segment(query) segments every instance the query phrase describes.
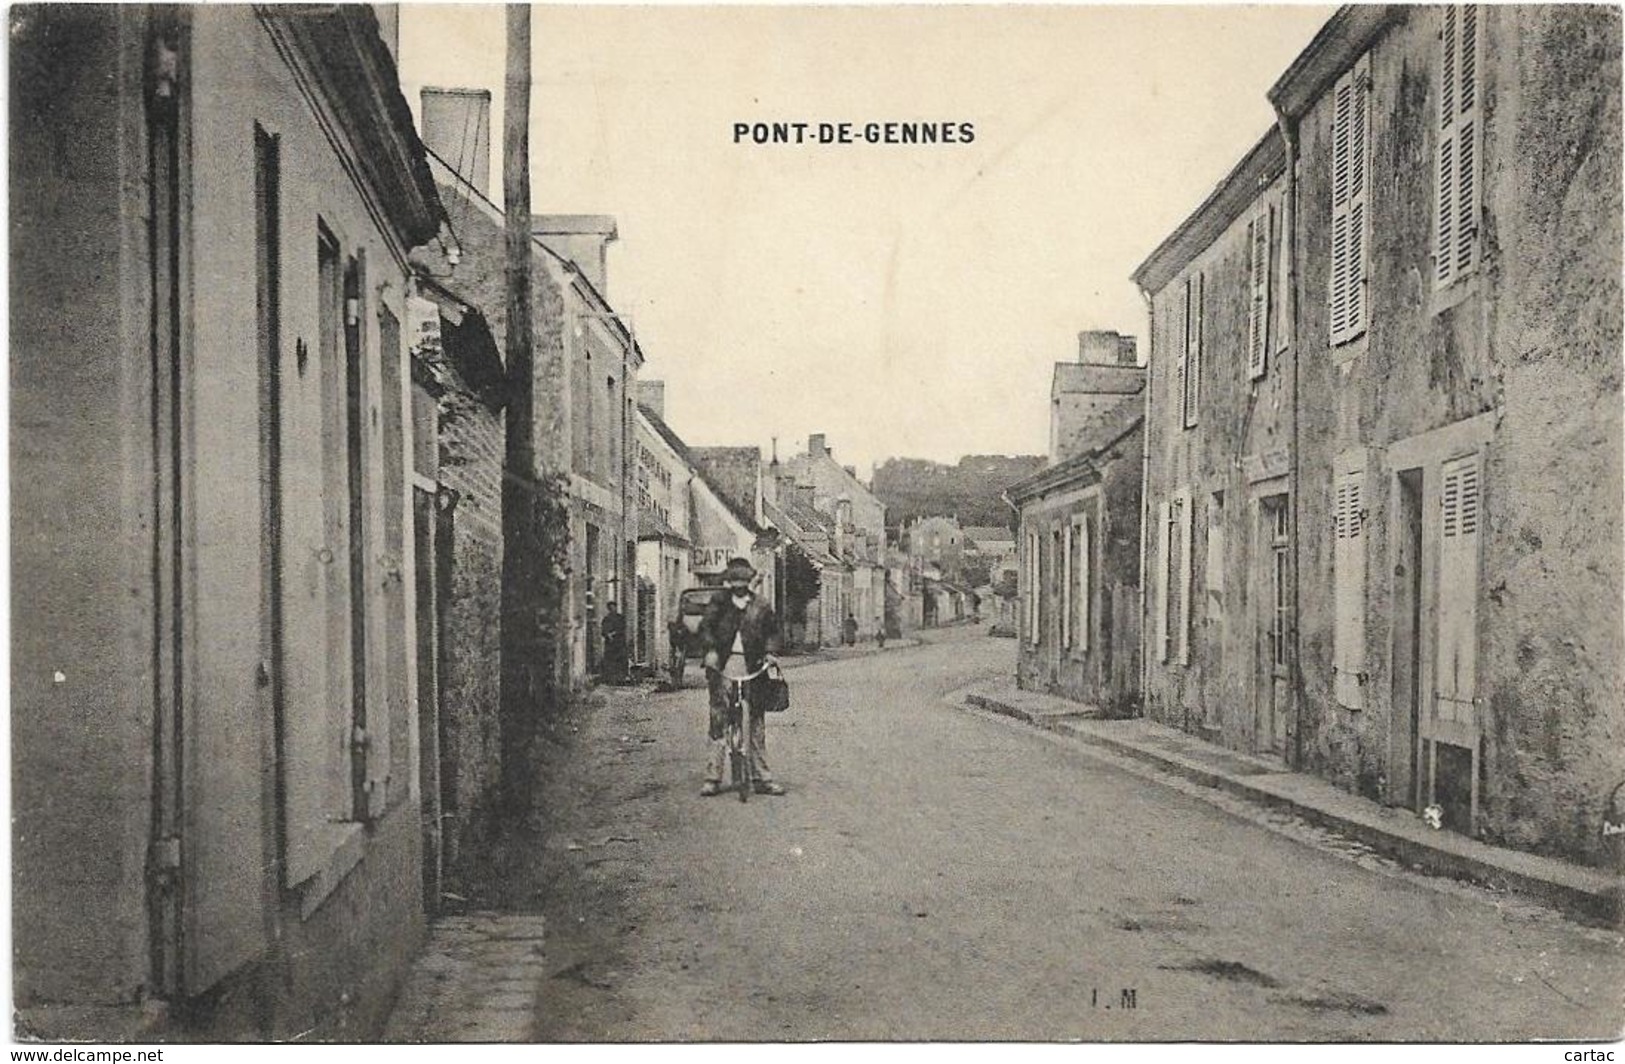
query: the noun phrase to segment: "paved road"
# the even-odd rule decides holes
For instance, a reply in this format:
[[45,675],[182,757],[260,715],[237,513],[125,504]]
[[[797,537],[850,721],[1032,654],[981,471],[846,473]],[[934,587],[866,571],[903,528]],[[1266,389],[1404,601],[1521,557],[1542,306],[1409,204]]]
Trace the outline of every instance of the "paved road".
[[794,708],[769,724],[769,757],[790,793],[783,798],[698,798],[704,735],[703,690],[650,695],[620,691],[576,721],[571,756],[548,780],[556,824],[536,862],[536,891],[547,916],[547,960],[534,1034],[543,1040],[752,1039],[1445,1040],[1617,1037],[1625,1011],[1625,959],[1619,934],[1382,874],[1229,816],[1199,800],[1117,770],[1041,734],[952,708],[942,695],[972,679],[1011,669],[1014,644],[961,630],[927,646],[793,670]]

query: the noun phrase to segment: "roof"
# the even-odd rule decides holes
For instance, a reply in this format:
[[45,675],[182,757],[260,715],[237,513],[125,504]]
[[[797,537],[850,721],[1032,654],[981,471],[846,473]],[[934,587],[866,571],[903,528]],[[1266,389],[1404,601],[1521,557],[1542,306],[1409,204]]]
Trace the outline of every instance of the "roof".
[[1143,367],[1128,365],[1111,365],[1059,362],[1055,364],[1051,397],[1063,394],[1135,394],[1144,387],[1145,373]]
[[805,555],[818,569],[835,568],[844,568],[844,563],[810,541],[806,536],[806,528],[797,523],[793,515],[787,513],[785,509],[769,500],[764,500],[764,510],[769,519],[778,527],[788,541]]
[[692,544],[687,536],[675,529],[660,515],[651,511],[639,509],[637,515],[639,528],[638,537],[639,541],[662,540],[686,546]]
[[1135,284],[1147,293],[1159,292],[1255,203],[1260,193],[1285,172],[1285,144],[1278,127],[1272,125],[1242,160],[1229,172],[1203,201],[1151,254],[1131,275]]
[[1108,431],[1100,445],[1042,470],[1006,488],[1004,494],[1006,501],[1015,506],[1026,500],[1041,496],[1055,488],[1098,480],[1103,468],[1102,457],[1124,440],[1140,429],[1144,421],[1144,413],[1138,404],[1124,402],[1115,407]]
[[747,531],[758,534],[764,531],[754,517],[743,513],[734,503],[711,479],[695,456],[695,452],[648,406],[640,403],[636,408],[652,429],[679,455],[724,507]]
[[[635,363],[640,366],[647,361],[640,345],[624,319],[593,284],[579,264],[547,244],[533,231],[530,238],[533,246],[557,264],[570,278],[577,289],[603,321],[607,322],[628,348]],[[495,228],[495,242],[504,240],[504,217],[502,209],[455,167],[426,146],[422,146],[430,173],[441,173],[443,183],[435,187],[450,190],[478,209]],[[462,244],[466,236],[453,226],[451,233],[455,243]],[[459,212],[459,224],[468,225],[466,216]]]
[[438,235],[445,213],[408,105],[401,92],[395,59],[384,42],[371,4],[291,5],[259,5],[257,15],[276,39],[291,46],[308,61],[308,69],[338,119],[355,144],[354,162],[368,185],[377,193],[377,202],[407,248],[423,245]]
[[1401,9],[1396,5],[1355,4],[1342,6],[1322,27],[1311,42],[1293,61],[1265,95],[1278,111],[1292,119],[1301,116],[1336,78],[1340,76],[1366,48],[1370,42]]
[[743,458],[747,452],[753,456],[752,460],[759,464],[760,448],[714,446],[689,448],[690,460],[707,484],[734,516],[750,531],[759,533],[763,530],[754,513],[747,512],[741,503],[722,487],[720,471],[716,469],[717,460],[726,457]]
[[961,530],[966,538],[978,543],[985,542],[1014,542],[1017,534],[1007,527],[981,526],[968,526]]
[[494,408],[499,408],[506,402],[508,383],[503,360],[490,325],[479,308],[448,286],[433,278],[420,277],[420,292],[438,306],[441,319],[441,350],[467,386]]

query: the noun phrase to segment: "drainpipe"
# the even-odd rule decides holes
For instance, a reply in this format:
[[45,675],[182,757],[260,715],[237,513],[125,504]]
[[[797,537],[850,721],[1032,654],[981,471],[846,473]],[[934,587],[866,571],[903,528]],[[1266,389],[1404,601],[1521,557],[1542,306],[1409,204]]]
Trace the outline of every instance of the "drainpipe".
[[1146,566],[1149,520],[1149,499],[1147,491],[1149,470],[1151,431],[1153,426],[1152,409],[1155,339],[1154,305],[1151,294],[1141,286],[1139,291],[1147,310],[1145,402],[1142,426],[1141,516],[1139,533],[1140,599],[1141,626],[1140,639],[1141,657],[1139,669],[1140,714],[1145,716],[1150,670],[1149,664],[1148,625],[1149,594]]
[[1289,519],[1292,635],[1291,643],[1293,690],[1292,732],[1289,763],[1295,769],[1303,765],[1302,734],[1299,717],[1302,702],[1303,676],[1301,667],[1300,580],[1300,454],[1298,309],[1297,184],[1298,150],[1296,123],[1276,107],[1276,117],[1286,151],[1285,188],[1283,199],[1283,247],[1285,251],[1285,276],[1286,321],[1292,365],[1290,407],[1291,413],[1288,479],[1288,515]]

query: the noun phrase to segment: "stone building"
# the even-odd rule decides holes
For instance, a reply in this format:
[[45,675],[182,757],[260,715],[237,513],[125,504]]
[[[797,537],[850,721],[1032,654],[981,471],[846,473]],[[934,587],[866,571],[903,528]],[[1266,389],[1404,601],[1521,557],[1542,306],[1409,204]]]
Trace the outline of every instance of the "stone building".
[[1143,369],[1136,365],[1136,341],[1113,332],[1080,333],[1079,361],[1056,363],[1050,408],[1052,449],[1047,467],[1008,487],[1004,497],[1018,511],[1017,681],[1022,688],[1058,694],[1094,706],[1109,716],[1134,716],[1139,710],[1141,495],[1145,405]]
[[[601,655],[601,623],[608,601],[620,602],[635,589],[637,527],[633,430],[637,399],[636,374],[644,359],[628,321],[607,299],[607,245],[618,237],[613,219],[595,215],[536,215],[533,219],[534,446],[536,466],[527,476],[560,475],[568,483],[570,538],[564,617],[559,627],[560,683],[577,687],[599,671]],[[506,309],[502,210],[490,200],[488,155],[474,148],[478,130],[489,128],[490,95],[480,90],[425,88],[420,103],[425,142],[460,251],[455,264],[442,256],[431,261],[430,270],[484,309],[500,344],[504,342]]]
[[11,12],[12,765],[13,989],[18,1030],[49,1039],[365,1037],[376,1030],[425,928],[415,702],[419,695],[411,481],[410,364],[405,330],[413,248],[435,239],[445,217],[371,7],[35,5]]
[[419,758],[424,830],[424,885],[429,909],[435,909],[444,893],[467,894],[465,855],[493,825],[501,780],[501,690],[503,533],[502,496],[505,456],[504,409],[508,387],[502,355],[482,313],[440,282],[419,277],[421,297],[410,300],[408,324],[412,358],[413,473],[412,482],[417,613]]
[[677,614],[681,592],[692,585],[692,499],[697,472],[681,442],[664,422],[664,383],[641,379],[634,437],[639,532],[637,550],[638,604],[630,640],[634,663],[653,665],[670,659],[667,625]]
[[1270,90],[1279,125],[1136,273],[1154,308],[1147,508],[1163,531],[1147,540],[1154,621],[1146,695],[1152,714],[1242,748],[1277,750],[1293,765],[1396,807],[1439,806],[1447,827],[1499,843],[1594,863],[1607,859],[1600,828],[1611,791],[1625,778],[1625,630],[1621,617],[1621,157],[1619,13],[1600,6],[1343,7]]
[[738,556],[748,558],[761,576],[758,592],[770,605],[778,601],[781,576],[777,562],[777,531],[765,512],[765,488],[761,478],[761,456],[759,447],[688,447],[688,455],[697,472],[693,502],[692,539],[694,547],[691,569],[699,586],[720,586],[728,559]]
[[850,569],[850,593],[838,618],[842,621],[849,615],[856,619],[860,639],[871,639],[884,621],[886,597],[884,554],[886,543],[885,506],[856,475],[855,468],[838,464],[824,434],[809,435],[807,452],[792,456],[780,465],[775,454],[768,478],[776,482],[786,480],[800,487],[811,487],[811,508],[833,519],[832,554]]

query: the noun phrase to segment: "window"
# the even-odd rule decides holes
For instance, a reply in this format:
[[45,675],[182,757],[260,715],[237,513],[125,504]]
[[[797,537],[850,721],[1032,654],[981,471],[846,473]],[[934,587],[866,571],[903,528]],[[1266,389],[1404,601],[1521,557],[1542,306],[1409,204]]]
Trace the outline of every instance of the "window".
[[1047,616],[1043,618],[1046,629],[1053,622],[1060,638],[1058,645],[1064,646],[1067,626],[1064,603],[1066,586],[1064,573],[1065,559],[1061,529],[1057,528],[1051,531],[1049,579],[1055,582],[1053,593],[1050,597],[1051,609],[1059,611],[1059,616],[1053,620]]
[[1184,285],[1183,341],[1176,367],[1176,387],[1179,393],[1182,426],[1186,428],[1195,427],[1198,419],[1203,339],[1202,316],[1203,292],[1203,275],[1199,273],[1186,279]]
[[1364,56],[1339,80],[1334,90],[1331,144],[1332,239],[1329,296],[1330,342],[1335,345],[1350,341],[1364,333],[1367,325],[1368,205],[1370,177],[1370,56]]
[[1071,649],[1074,644],[1074,611],[1073,574],[1075,570],[1075,550],[1074,527],[1068,523],[1063,531],[1057,533],[1061,543],[1060,590],[1060,611],[1061,645],[1063,649]]
[[1039,535],[1035,532],[1029,532],[1026,543],[1026,562],[1027,630],[1029,643],[1035,646],[1039,643],[1039,581],[1040,575],[1039,552]]
[[1072,528],[1073,550],[1075,558],[1072,568],[1073,578],[1073,603],[1071,612],[1074,635],[1072,646],[1077,650],[1088,651],[1090,644],[1091,600],[1091,571],[1092,567],[1090,525],[1087,515],[1079,515],[1074,521]]
[[1173,660],[1183,665],[1189,663],[1190,643],[1189,639],[1191,571],[1190,552],[1191,536],[1189,495],[1183,491],[1159,506],[1159,538],[1158,569],[1162,576],[1157,609],[1157,631],[1160,662]]
[[1437,716],[1440,721],[1455,722],[1470,728],[1477,728],[1476,698],[1477,602],[1480,578],[1479,537],[1482,503],[1479,458],[1475,453],[1445,464],[1441,472],[1437,667],[1436,665]]
[[1471,272],[1476,267],[1480,198],[1477,171],[1479,119],[1478,54],[1480,43],[1477,7],[1471,5],[1444,7],[1440,35],[1438,137],[1435,158],[1436,181],[1434,267],[1435,288],[1443,288]]
[[1192,619],[1191,601],[1194,582],[1193,541],[1195,511],[1188,490],[1175,499],[1175,518],[1179,540],[1178,567],[1176,571],[1179,611],[1177,617],[1177,642],[1178,660],[1181,665],[1189,665],[1191,650],[1190,632]]
[[1352,709],[1364,709],[1365,660],[1366,516],[1363,494],[1363,470],[1344,470],[1336,479],[1334,497],[1334,685],[1337,704]]
[[1270,336],[1272,239],[1274,212],[1272,204],[1255,217],[1249,226],[1250,269],[1249,336],[1248,345],[1249,379],[1258,379],[1266,373],[1268,347]]
[[1272,671],[1277,675],[1283,675],[1289,663],[1290,613],[1290,595],[1289,514],[1286,495],[1276,495],[1263,499],[1272,556],[1269,637]]

